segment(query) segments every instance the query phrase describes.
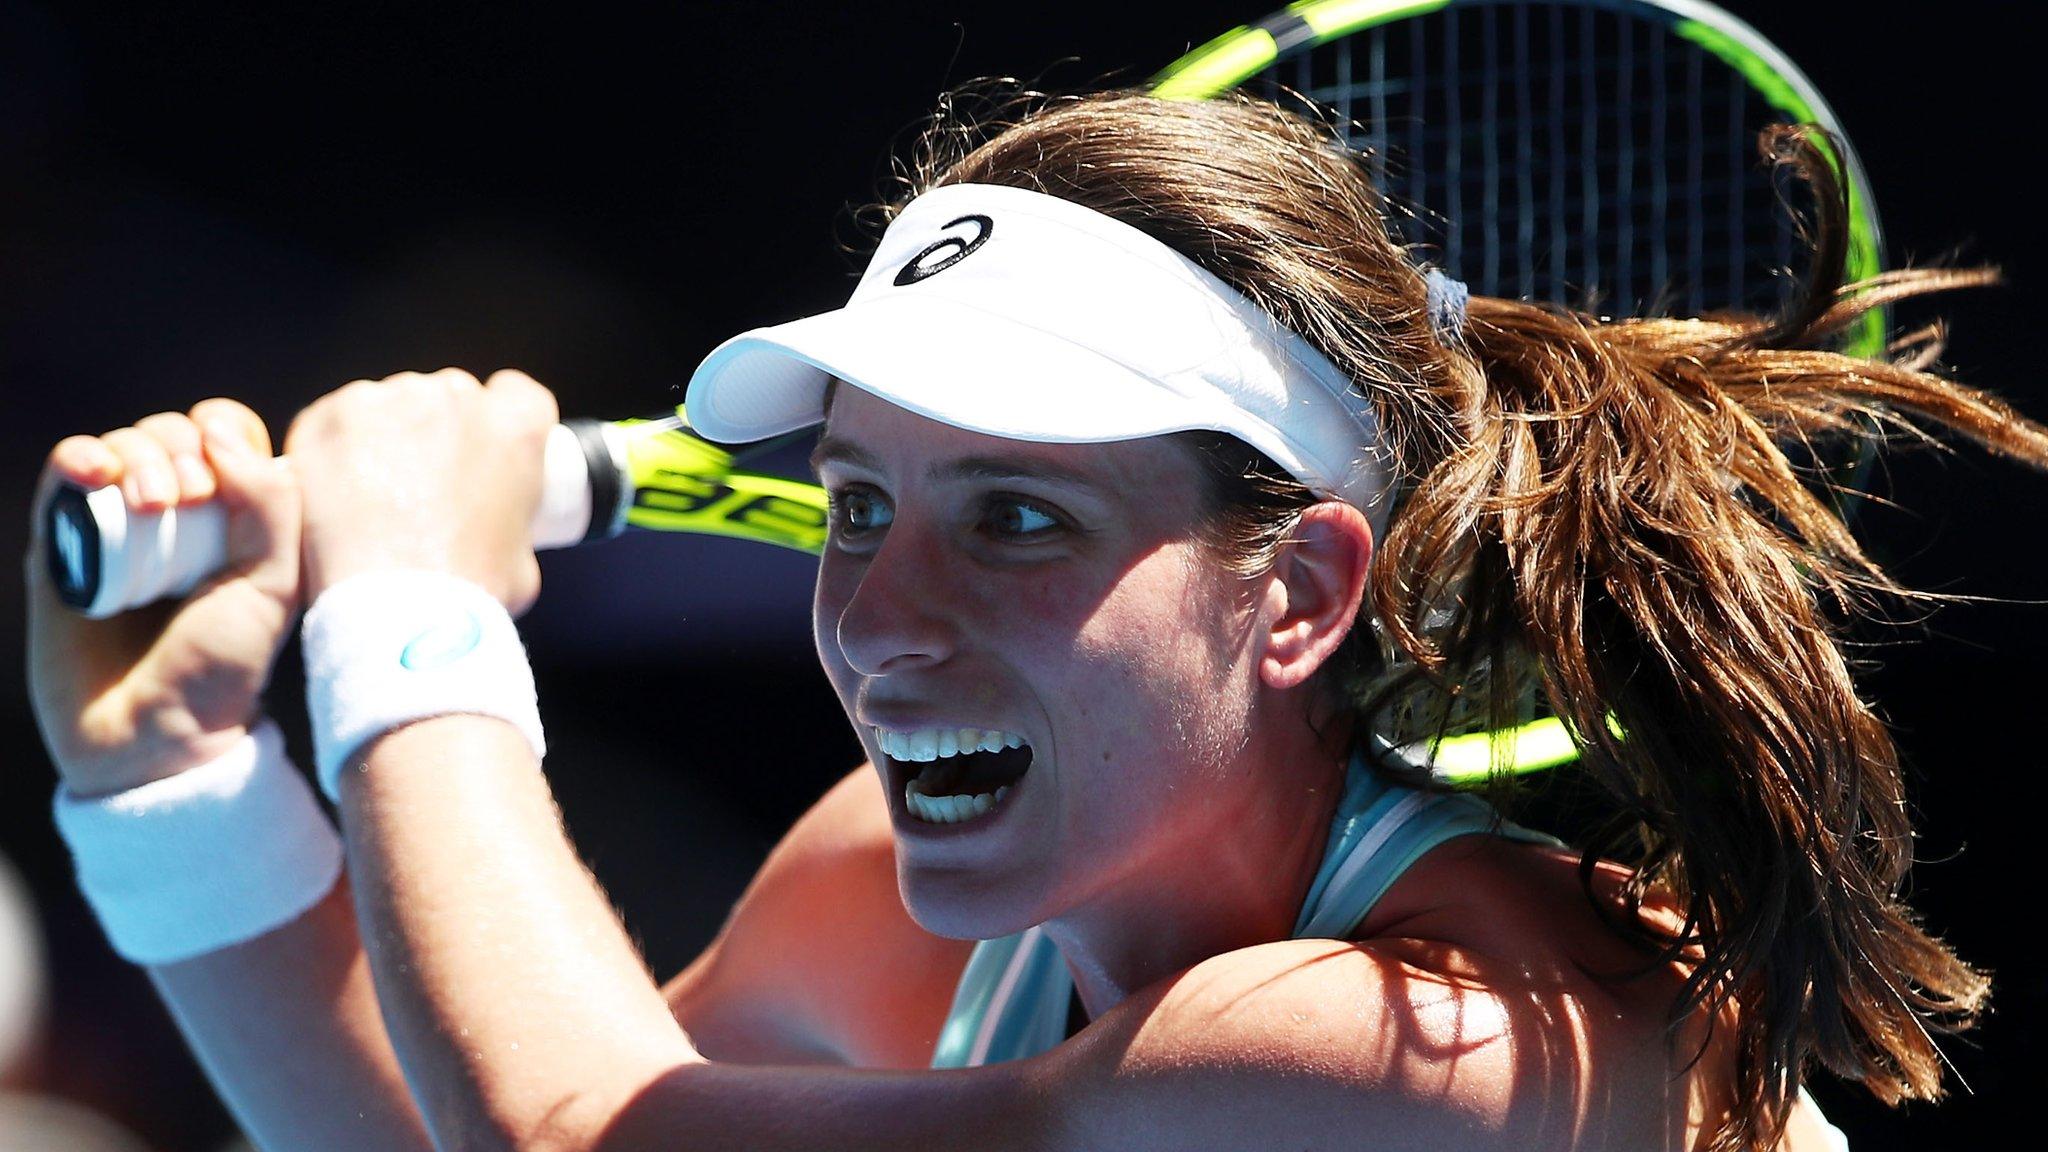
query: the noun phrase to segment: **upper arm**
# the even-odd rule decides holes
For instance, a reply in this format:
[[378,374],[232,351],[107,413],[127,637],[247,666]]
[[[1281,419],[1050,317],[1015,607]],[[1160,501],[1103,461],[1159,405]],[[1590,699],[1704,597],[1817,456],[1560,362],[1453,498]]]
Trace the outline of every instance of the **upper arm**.
[[1662,1009],[1646,1013],[1627,1008],[1584,974],[1561,975],[1525,958],[1495,956],[1436,941],[1382,938],[1369,941],[1288,940],[1217,956],[1128,998],[1057,1052],[1048,1076],[1067,1086],[1083,1128],[1070,1137],[1073,1147],[1235,1147],[1628,1148],[1685,1146],[1697,1082],[1675,1072]]
[[1104,1147],[1251,1147],[1273,1142],[1299,1148],[1354,1147],[1369,1133],[1372,1145],[1460,1147],[1456,1132],[1503,1127],[1518,1104],[1507,1091],[1517,1067],[1559,1063],[1555,1035],[1560,1008],[1498,996],[1472,975],[1428,971],[1375,944],[1293,939],[1211,958],[1122,1002],[1069,1044],[1055,1077],[1073,1084],[1085,1130],[1076,1145]]
[[892,833],[877,773],[864,764],[836,784],[791,829],[756,874],[711,947],[663,989],[677,1020],[709,1059],[743,1063],[845,1063],[870,1066],[924,1066],[928,1058],[972,943],[935,937],[918,926],[903,907],[897,887]]
[[[1615,1050],[1606,1024],[1573,992],[1519,981],[1506,966],[1464,955],[1427,955],[1436,946],[1410,941],[1368,943],[1301,940],[1262,945],[1213,958],[1134,994],[1061,1046],[1036,1057],[974,1069],[906,1072],[698,1065],[674,1069],[648,1085],[594,1146],[602,1149],[747,1147],[768,1150],[1050,1150],[1353,1149],[1362,1147],[1505,1148],[1673,1147],[1681,1133],[1664,1129],[1670,1106],[1644,1097],[1671,1090],[1664,1060]],[[1644,1069],[1629,1075],[1602,1068],[1614,1063]]]

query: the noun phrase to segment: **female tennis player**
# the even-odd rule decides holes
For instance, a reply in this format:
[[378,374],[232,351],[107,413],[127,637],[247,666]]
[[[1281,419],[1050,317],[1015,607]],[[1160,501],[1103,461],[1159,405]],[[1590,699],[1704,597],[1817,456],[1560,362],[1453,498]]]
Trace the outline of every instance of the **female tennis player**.
[[[1885,727],[1855,693],[1834,630],[1861,592],[1894,590],[1775,446],[1880,418],[1950,430],[2040,465],[2048,436],[1994,400],[1905,364],[1856,362],[1817,349],[1875,302],[1982,278],[1924,272],[1838,296],[1840,195],[1818,150],[1788,134],[1784,153],[1821,192],[1815,273],[1781,318],[1612,321],[1465,293],[1390,241],[1362,167],[1310,123],[1249,99],[1178,103],[1114,94],[1051,102],[962,155],[928,157],[846,308],[728,340],[698,368],[687,401],[700,432],[739,442],[823,422],[815,464],[835,508],[813,605],[819,657],[870,759],[825,794],[773,852],[709,951],[666,985],[654,980],[565,837],[539,765],[546,743],[512,620],[539,592],[528,532],[554,398],[526,375],[411,374],[345,386],[299,415],[277,460],[258,418],[227,399],[55,446],[45,480],[122,485],[135,508],[227,499],[235,568],[178,604],[93,623],[62,612],[32,556],[35,703],[62,780],[57,814],[114,945],[149,970],[228,1102],[263,1147],[606,1149],[1832,1148],[1837,1137],[1800,1094],[1816,1064],[1893,1101],[1940,1091],[1935,1031],[1970,1022],[1987,981],[1921,930],[1897,895],[1911,855],[1899,772]],[[1529,715],[1532,685],[1565,722],[1607,807],[1606,832],[1568,847],[1430,779],[1394,746]],[[271,660],[302,607],[318,778],[338,800],[345,851],[257,711]]]

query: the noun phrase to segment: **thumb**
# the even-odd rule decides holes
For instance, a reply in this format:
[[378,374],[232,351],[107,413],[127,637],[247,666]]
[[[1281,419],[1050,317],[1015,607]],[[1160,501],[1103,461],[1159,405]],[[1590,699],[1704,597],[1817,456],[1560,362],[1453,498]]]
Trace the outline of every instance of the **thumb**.
[[248,433],[233,421],[218,416],[201,421],[204,451],[217,479],[219,497],[228,511],[227,541],[229,569],[246,574],[279,599],[290,599],[296,592],[301,512],[299,486],[288,457],[270,457],[251,444]]

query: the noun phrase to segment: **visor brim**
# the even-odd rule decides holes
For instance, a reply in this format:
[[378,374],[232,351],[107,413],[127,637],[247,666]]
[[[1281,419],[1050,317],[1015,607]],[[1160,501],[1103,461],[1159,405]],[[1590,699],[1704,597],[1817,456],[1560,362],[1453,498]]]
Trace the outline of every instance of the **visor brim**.
[[1209,405],[1099,353],[1008,318],[942,298],[892,296],[741,334],[720,345],[700,364],[689,385],[685,407],[692,427],[710,440],[734,444],[761,440],[821,422],[826,382],[833,376],[914,413],[963,429],[999,437],[1039,442],[1090,443],[1133,439],[1193,429],[1228,426],[1227,415],[1209,412]]

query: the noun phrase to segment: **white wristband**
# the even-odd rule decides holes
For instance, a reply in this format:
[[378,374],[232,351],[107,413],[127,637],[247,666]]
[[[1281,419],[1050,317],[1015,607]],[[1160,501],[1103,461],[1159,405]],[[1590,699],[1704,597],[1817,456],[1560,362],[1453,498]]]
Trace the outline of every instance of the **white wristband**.
[[307,784],[287,758],[276,726],[266,719],[223,757],[179,774],[104,797],[78,799],[60,786],[53,805],[58,830],[73,852],[79,884],[118,954],[138,964],[169,964],[252,939],[302,915],[333,887],[344,860],[341,841]]
[[538,760],[546,751],[532,674],[514,624],[504,607],[481,587],[448,573],[422,571],[384,571],[352,576],[323,591],[305,615],[302,638],[318,780],[325,794],[339,802],[339,773],[376,737],[414,721],[448,714],[480,714],[509,720],[526,736]]

